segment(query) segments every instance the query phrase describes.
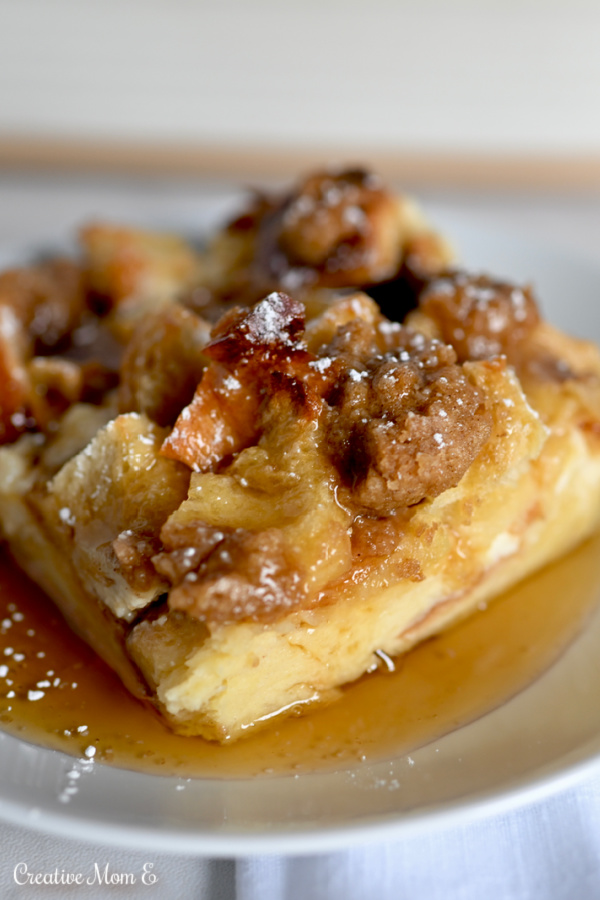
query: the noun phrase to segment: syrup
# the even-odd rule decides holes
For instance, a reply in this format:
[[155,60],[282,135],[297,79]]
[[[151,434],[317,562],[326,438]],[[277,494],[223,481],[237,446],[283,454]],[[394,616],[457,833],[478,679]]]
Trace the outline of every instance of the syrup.
[[569,555],[524,582],[450,630],[423,643],[394,663],[394,671],[374,673],[345,688],[339,701],[301,717],[274,722],[271,727],[237,743],[223,746],[171,733],[152,708],[132,698],[113,674],[68,628],[49,600],[4,555],[0,555],[0,728],[27,741],[112,765],[149,773],[187,777],[241,777],[264,773],[298,773],[346,766],[361,758],[373,761],[403,755],[470,722],[502,704],[542,674],[575,638],[600,603],[600,534]]

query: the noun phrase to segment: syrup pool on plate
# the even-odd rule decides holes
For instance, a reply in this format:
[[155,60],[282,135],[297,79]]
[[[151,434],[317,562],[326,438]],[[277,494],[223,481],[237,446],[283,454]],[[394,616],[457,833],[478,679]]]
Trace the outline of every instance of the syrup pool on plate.
[[362,759],[373,761],[405,755],[500,706],[542,674],[577,636],[600,603],[600,535],[516,587],[447,632],[429,640],[376,672],[345,688],[339,701],[300,717],[283,720],[236,743],[223,746],[171,733],[154,710],[130,696],[117,678],[89,648],[72,634],[49,600],[3,554],[0,558],[0,728],[29,742],[119,767],[157,774],[185,777],[241,777],[259,774],[297,773],[347,767]]

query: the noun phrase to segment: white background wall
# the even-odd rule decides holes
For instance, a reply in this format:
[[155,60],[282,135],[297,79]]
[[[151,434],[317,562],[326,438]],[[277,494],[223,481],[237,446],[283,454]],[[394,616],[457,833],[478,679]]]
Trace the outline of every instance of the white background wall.
[[600,154],[600,2],[596,0],[454,0],[370,0],[305,0],[298,2],[259,0],[0,0],[0,139],[13,136],[79,137],[225,145],[314,146],[341,145],[412,151],[422,150],[483,153]]

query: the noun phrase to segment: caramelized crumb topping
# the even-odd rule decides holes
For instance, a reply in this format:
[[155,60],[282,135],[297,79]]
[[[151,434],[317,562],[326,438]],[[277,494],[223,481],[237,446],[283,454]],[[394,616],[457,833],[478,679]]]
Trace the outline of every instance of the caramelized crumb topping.
[[[458,483],[490,435],[491,421],[480,393],[456,362],[456,354],[449,346],[402,327],[390,330],[383,321],[378,328],[356,321],[340,328],[329,350],[345,361],[328,399],[328,439],[331,452],[340,470],[353,504],[360,510],[381,516],[391,515],[397,510],[436,496]],[[382,338],[395,345],[381,354]]]
[[504,353],[512,364],[519,364],[526,340],[539,321],[539,313],[531,290],[493,279],[485,275],[472,275],[456,270],[433,280],[424,290],[420,299],[420,309],[437,323],[442,339],[454,347],[459,361],[484,359]]
[[34,352],[48,353],[69,342],[73,329],[79,324],[85,308],[85,299],[82,274],[78,266],[67,260],[57,259],[27,267],[10,269],[0,275],[0,444],[14,440],[23,432],[38,427],[45,429],[53,418],[54,404],[46,402],[49,386],[40,374],[43,364],[33,372],[29,369]]
[[79,266],[66,259],[55,259],[35,265],[8,270],[0,275],[0,306],[9,306],[24,329],[36,352],[47,351],[54,348],[68,338],[79,322],[86,306],[83,274]]
[[0,305],[0,383],[2,387],[0,395],[0,444],[13,441],[17,438],[19,434],[35,425],[30,406],[30,385],[26,365],[27,341],[20,323],[11,305]]
[[[84,342],[89,331],[96,332],[96,321],[88,313],[84,274],[80,267],[66,259],[55,259],[32,266],[12,269],[0,275],[0,444],[13,441],[23,432],[39,430],[46,433],[56,430],[58,420],[68,407],[77,402],[98,403],[116,386],[117,374],[106,365],[91,361],[80,342]],[[65,352],[66,358],[55,354]]]
[[265,219],[259,241],[259,256],[272,278],[281,283],[318,280],[320,284],[333,287],[379,281],[391,276],[397,270],[402,250],[397,227],[398,211],[393,197],[384,190],[379,179],[363,170],[356,169],[335,173],[320,173],[309,177]]
[[269,529],[256,533],[244,529],[212,528],[201,522],[187,524],[184,528],[164,527],[162,537],[167,549],[153,558],[156,570],[167,577],[174,586],[169,595],[169,604],[172,609],[184,610],[193,617],[213,623],[220,623],[242,619],[266,622],[272,621],[299,605],[306,595],[303,580],[281,532],[276,529]]

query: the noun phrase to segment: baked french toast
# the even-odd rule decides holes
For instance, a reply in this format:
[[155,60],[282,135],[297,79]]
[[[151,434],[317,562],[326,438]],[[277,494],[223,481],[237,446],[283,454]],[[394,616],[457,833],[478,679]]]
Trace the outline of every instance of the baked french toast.
[[277,717],[333,700],[341,687],[468,614],[588,536],[600,523],[600,355],[592,344],[566,336],[543,320],[531,290],[453,268],[450,245],[433,231],[412,201],[390,195],[372,175],[353,171],[312,176],[287,195],[257,198],[201,252],[179,238],[96,224],[83,230],[83,259],[38,264],[0,275],[0,519],[2,534],[18,564],[46,591],[72,627],[107,661],[133,693],[152,702],[174,730],[219,741],[234,740]]

